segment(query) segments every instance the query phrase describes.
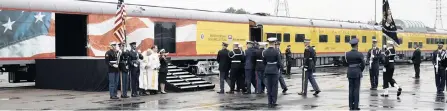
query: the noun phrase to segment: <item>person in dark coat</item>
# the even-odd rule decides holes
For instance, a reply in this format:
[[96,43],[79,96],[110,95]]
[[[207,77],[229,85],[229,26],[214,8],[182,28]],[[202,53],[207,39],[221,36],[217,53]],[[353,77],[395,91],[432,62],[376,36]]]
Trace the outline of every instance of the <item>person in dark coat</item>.
[[368,62],[369,60],[369,64],[370,82],[371,86],[370,90],[377,90],[378,85],[379,67],[379,62],[381,57],[380,54],[381,54],[380,50],[377,46],[377,40],[375,39],[373,39],[373,44],[372,48],[368,51],[367,58]]
[[265,76],[264,74],[265,66],[263,62],[262,52],[264,51],[265,47],[266,44],[264,43],[259,43],[259,47],[260,47],[256,52],[256,65],[255,67],[257,79],[256,93],[259,94],[263,94],[265,89],[265,82],[264,80]]
[[291,45],[288,45],[286,51],[285,50],[286,62],[286,74],[289,79],[290,79],[291,73],[291,66],[292,58]]
[[310,39],[307,39],[303,42],[305,42],[305,48],[306,46],[304,53],[304,64],[302,78],[302,92],[298,93],[299,95],[303,95],[303,96],[307,95],[307,87],[308,81],[310,82],[315,92],[313,95],[318,95],[321,91],[319,88],[317,83],[313,75],[315,64],[314,59],[315,61],[316,54],[315,50],[310,45]]
[[359,107],[359,99],[361,79],[363,77],[362,73],[365,67],[364,57],[362,53],[358,51],[358,39],[356,38],[352,38],[349,43],[351,44],[352,50],[346,53],[345,55],[346,61],[348,64],[347,77],[349,81],[349,104],[350,110],[360,110]]
[[421,50],[420,50],[418,45],[416,44],[414,44],[415,50],[411,59],[414,65],[415,75],[416,76],[413,78],[418,79],[420,78],[420,72],[421,56]]
[[[280,85],[283,90],[282,93],[285,94],[286,94],[288,89],[284,79],[283,77],[284,67],[280,67],[279,72],[280,70],[279,81]],[[280,43],[278,40],[275,44],[275,48],[276,48],[280,55],[281,60],[281,62],[283,58],[282,54],[280,50]],[[281,66],[283,66],[282,64]]]
[[235,48],[231,51],[230,52],[228,56],[231,58],[231,63],[230,76],[231,82],[229,94],[233,94],[235,90],[235,85],[237,81],[237,87],[241,89],[242,89],[243,92],[246,92],[244,84],[244,77],[243,79],[244,70],[243,63],[245,63],[245,58],[244,53],[239,47],[239,43],[235,42],[233,48]]
[[127,50],[125,50],[125,43],[121,43],[120,45],[120,49],[121,53],[120,56],[119,67],[121,78],[122,81],[120,82],[121,86],[120,88],[122,92],[121,97],[122,98],[128,98],[127,93],[129,81],[129,68],[128,64],[129,60],[129,51]]
[[229,79],[229,72],[231,63],[231,59],[228,55],[230,51],[227,49],[228,45],[227,43],[223,42],[222,45],[222,49],[218,52],[217,57],[217,61],[219,65],[220,77],[220,91],[216,93],[223,94],[224,94],[225,82],[226,80],[228,84],[229,83],[230,83],[228,79]]
[[164,49],[161,49],[159,53],[160,68],[158,74],[159,72],[159,76],[158,80],[160,85],[160,91],[162,94],[166,94],[165,87],[166,83],[167,83],[166,79],[168,71],[167,54]]
[[142,54],[136,50],[136,42],[131,42],[129,45],[131,46],[131,50],[129,52],[129,61],[131,84],[131,96],[133,97],[137,97],[138,95],[139,82],[140,70],[140,64],[139,60],[142,60],[143,58]]
[[279,74],[280,76],[279,69],[283,67],[282,64],[280,54],[278,50],[274,48],[274,43],[276,40],[276,38],[268,38],[269,43],[269,47],[265,50],[262,53],[263,58],[263,62],[265,66],[265,70],[264,70],[266,85],[267,83],[268,105],[269,107],[273,107],[277,106],[276,101],[277,103],[278,88]]
[[[246,92],[243,93],[246,94],[251,94],[251,85],[256,86],[254,67],[255,65],[255,53],[256,49],[252,46],[254,45],[253,42],[249,41],[247,41],[247,49],[245,51],[245,67],[244,65],[245,71],[245,78]],[[256,87],[255,88],[256,90]]]
[[116,42],[111,42],[110,45],[111,49],[106,52],[105,56],[105,60],[108,67],[109,88],[110,98],[111,99],[119,99],[117,96],[117,91],[119,79],[119,71],[117,62],[118,58],[118,54],[119,50]]
[[437,93],[443,93],[445,84],[445,74],[442,73],[446,71],[443,71],[440,65],[441,60],[441,56],[445,51],[446,50],[442,49],[443,47],[443,42],[438,42],[438,49],[433,52],[432,58],[432,62],[434,66],[435,76],[435,81],[437,89]]
[[397,92],[397,96],[400,96],[402,89],[396,82],[393,78],[395,67],[394,68],[395,63],[394,59],[396,54],[396,52],[394,48],[394,42],[392,41],[388,41],[388,47],[385,52],[385,56],[384,67],[385,67],[383,70],[384,74],[383,75],[383,84],[384,92],[381,96],[389,97],[388,96],[388,90],[389,86],[393,87],[397,87],[398,91]]

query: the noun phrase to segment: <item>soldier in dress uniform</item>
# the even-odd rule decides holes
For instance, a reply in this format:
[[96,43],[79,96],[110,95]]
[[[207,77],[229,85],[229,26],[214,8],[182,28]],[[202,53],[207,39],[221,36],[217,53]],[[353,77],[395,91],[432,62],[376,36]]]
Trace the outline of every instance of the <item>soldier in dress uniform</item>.
[[416,44],[414,44],[415,50],[411,59],[414,65],[415,73],[415,77],[413,78],[418,79],[420,78],[420,71],[421,55],[421,50],[419,48],[421,47]]
[[263,94],[264,92],[265,87],[265,83],[264,78],[265,78],[264,74],[265,66],[263,62],[262,52],[264,51],[265,47],[266,44],[264,43],[259,43],[259,48],[260,49],[256,50],[256,54],[255,59],[256,57],[256,63],[255,67],[257,80],[256,91],[257,94]]
[[228,84],[229,83],[228,79],[229,73],[231,62],[231,58],[228,56],[230,51],[227,49],[228,45],[227,43],[223,42],[222,45],[222,49],[218,52],[217,57],[217,61],[219,65],[220,77],[220,91],[216,93],[223,94],[224,92],[225,82],[226,80]]
[[383,70],[384,74],[383,75],[383,81],[384,93],[383,92],[382,96],[388,97],[388,90],[389,86],[394,87],[396,86],[398,90],[397,92],[397,96],[400,96],[402,89],[396,82],[393,78],[394,70],[395,69],[394,66],[395,63],[394,58],[396,54],[394,47],[394,42],[392,41],[388,41],[388,47],[385,52],[385,56],[384,67],[385,67]]
[[138,95],[139,82],[140,70],[140,64],[139,60],[142,60],[143,58],[142,54],[139,52],[137,50],[136,42],[131,42],[129,45],[131,46],[131,50],[129,52],[129,66],[130,70],[131,88],[131,96],[133,97],[137,97]]
[[304,64],[302,78],[302,92],[298,93],[300,95],[307,95],[307,81],[309,81],[315,91],[316,92],[312,95],[316,95],[320,93],[321,91],[318,86],[313,75],[315,64],[314,60],[316,56],[316,52],[313,50],[315,49],[310,46],[310,39],[305,39],[305,43],[304,60]]
[[381,52],[379,48],[377,46],[377,40],[375,39],[373,39],[373,44],[372,48],[368,51],[367,58],[369,62],[370,82],[371,86],[370,90],[377,90],[378,85],[379,67],[379,62],[381,57],[380,56]]
[[119,77],[119,71],[117,62],[118,58],[118,54],[119,50],[116,42],[111,42],[110,45],[111,49],[106,52],[105,57],[106,64],[108,65],[108,71],[109,85],[110,99],[119,99],[117,96],[117,92]]
[[280,68],[282,68],[281,56],[278,50],[274,48],[274,43],[276,40],[276,38],[268,38],[269,46],[269,47],[262,52],[263,60],[263,62],[265,66],[264,75],[265,73],[265,80],[267,85],[268,101],[268,105],[269,107],[273,107],[277,106],[276,102],[278,93],[278,82],[280,74],[279,72]]
[[[280,71],[279,79],[280,85],[283,90],[282,93],[285,94],[286,94],[286,93],[288,89],[283,77],[283,75],[282,75],[284,71],[284,67],[280,67],[279,71]],[[280,43],[278,40],[275,44],[276,51],[277,50],[280,54],[281,62],[283,58],[281,51],[280,50]]]
[[239,43],[235,42],[233,47],[235,48],[231,51],[230,51],[228,55],[231,59],[231,63],[230,80],[231,78],[230,92],[227,93],[233,94],[234,92],[236,82],[237,82],[237,86],[240,90],[241,88],[243,92],[246,92],[244,84],[244,80],[243,75],[244,70],[243,63],[245,63],[245,59],[244,55],[245,55],[243,51],[239,48]]
[[290,79],[291,73],[291,68],[292,56],[291,49],[291,45],[288,45],[286,51],[285,50],[286,62],[286,74],[288,78],[289,79]]
[[[350,110],[360,110],[359,107],[359,95],[361,79],[363,77],[362,73],[365,67],[364,57],[362,53],[358,51],[358,39],[356,38],[352,38],[349,43],[351,44],[352,50],[346,53],[345,56],[346,61],[348,64],[347,77],[349,81],[349,104]],[[375,50],[373,46],[373,51]]]
[[442,49],[444,43],[442,42],[438,42],[438,49],[433,52],[433,56],[432,62],[434,66],[435,72],[435,81],[437,89],[437,93],[443,93],[445,85],[445,67],[442,67],[441,65],[441,61],[442,53],[445,53],[446,50]]
[[128,64],[130,59],[129,58],[129,51],[124,48],[125,47],[125,43],[121,43],[120,46],[120,52],[121,52],[120,56],[119,67],[121,78],[121,87],[120,87],[122,92],[121,97],[122,98],[128,98],[127,93],[129,80],[128,76],[129,72],[129,68]]
[[255,74],[254,69],[256,59],[255,58],[255,53],[256,49],[254,49],[253,44],[254,46],[253,42],[249,41],[247,41],[247,49],[245,51],[245,78],[246,92],[243,93],[246,94],[251,94],[251,87],[252,85],[256,88]]

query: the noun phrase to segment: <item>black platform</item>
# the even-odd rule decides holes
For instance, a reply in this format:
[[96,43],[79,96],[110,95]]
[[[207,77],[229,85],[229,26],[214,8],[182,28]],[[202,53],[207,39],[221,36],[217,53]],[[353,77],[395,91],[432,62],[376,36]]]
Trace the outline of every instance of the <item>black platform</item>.
[[46,89],[74,90],[81,91],[108,91],[108,83],[107,66],[104,59],[90,58],[66,58],[64,59],[38,59],[35,61],[36,65],[36,81],[35,83],[37,88]]

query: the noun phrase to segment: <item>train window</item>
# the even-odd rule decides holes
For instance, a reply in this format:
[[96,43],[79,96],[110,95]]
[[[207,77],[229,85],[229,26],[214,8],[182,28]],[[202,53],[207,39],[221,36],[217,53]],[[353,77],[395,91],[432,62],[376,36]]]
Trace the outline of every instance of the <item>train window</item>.
[[154,27],[154,44],[158,46],[159,49],[165,49],[166,52],[175,53],[176,49],[176,23],[174,22],[156,22]]
[[419,42],[419,46],[418,44],[419,48],[423,48],[423,46],[422,42]]
[[430,38],[430,44],[434,44],[435,43],[435,39],[434,38]]
[[305,38],[305,34],[296,34],[295,37],[295,42],[304,42]]
[[412,48],[412,42],[409,42],[408,44],[408,48]]
[[420,45],[417,44],[419,43],[417,42],[413,42],[413,46],[414,44],[413,48]]
[[336,43],[340,43],[340,35],[335,35],[335,41]]
[[265,33],[267,34],[267,38],[276,38],[276,33]]
[[366,43],[367,41],[367,36],[362,36],[362,43]]
[[446,39],[443,39],[444,44],[446,44],[447,40],[446,42]]
[[284,37],[283,42],[290,42],[290,34],[288,33],[284,33]]
[[352,34],[351,39],[356,38],[356,35],[353,35]]
[[345,35],[345,43],[349,43],[350,40],[350,36],[349,35]]
[[319,42],[326,42],[324,43],[328,42],[328,36],[326,35],[320,35],[319,38]]
[[426,38],[426,44],[432,44],[430,42],[430,38]]
[[279,42],[283,41],[282,40],[282,34],[281,33],[277,33],[276,35],[278,43]]

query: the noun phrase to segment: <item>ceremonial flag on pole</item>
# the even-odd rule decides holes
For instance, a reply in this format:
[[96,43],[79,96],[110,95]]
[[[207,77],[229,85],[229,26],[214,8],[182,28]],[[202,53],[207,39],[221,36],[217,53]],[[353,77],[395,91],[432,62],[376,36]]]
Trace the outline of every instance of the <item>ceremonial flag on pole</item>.
[[126,16],[125,7],[124,3],[120,2],[118,2],[118,9],[116,13],[116,18],[115,23],[114,34],[121,43],[126,42],[126,35],[125,18]]
[[388,39],[390,39],[394,41],[397,46],[401,44],[397,36],[397,28],[395,24],[394,20],[391,13],[390,7],[388,1],[389,0],[383,0],[383,5],[382,9],[383,13],[382,26],[383,37],[384,36]]

